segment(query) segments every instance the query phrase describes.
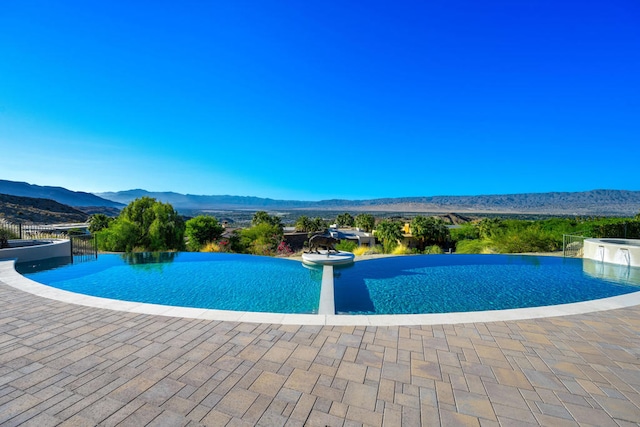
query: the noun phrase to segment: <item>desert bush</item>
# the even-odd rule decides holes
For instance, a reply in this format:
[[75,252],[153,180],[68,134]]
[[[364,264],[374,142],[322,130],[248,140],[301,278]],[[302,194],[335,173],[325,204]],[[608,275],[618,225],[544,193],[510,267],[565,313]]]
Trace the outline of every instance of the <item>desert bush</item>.
[[425,248],[424,251],[425,254],[443,254],[444,252],[442,248],[440,246],[436,245],[432,245]]
[[407,255],[413,253],[412,250],[403,244],[398,244],[391,252],[391,254],[396,255]]
[[543,230],[538,226],[531,226],[523,230],[514,231],[510,230],[494,240],[496,247],[500,253],[514,253],[537,252],[550,252],[555,251],[562,247],[556,240],[552,233]]
[[342,239],[339,243],[334,246],[337,250],[349,252],[354,252],[354,251],[358,246],[357,242],[350,240]]
[[240,245],[243,249],[242,252],[258,255],[275,255],[279,245],[282,241],[283,234],[280,226],[266,222],[260,222],[259,224],[247,229],[243,229],[240,233]]
[[1,227],[0,228],[0,248],[4,248],[8,247],[8,240],[13,239],[18,239],[21,237],[16,233],[15,233],[8,229]]
[[200,248],[200,252],[216,253],[223,252],[225,251],[222,248],[218,243],[214,242],[210,242],[205,244]]
[[199,251],[204,246],[210,243],[214,243],[222,236],[224,229],[217,219],[212,216],[200,215],[190,219],[186,222],[185,235],[188,241],[187,245],[190,250],[195,251]]
[[276,255],[280,257],[289,257],[293,255],[294,253],[290,246],[284,240],[279,243],[277,248],[276,251]]
[[471,240],[479,238],[479,234],[478,229],[474,224],[470,223],[466,223],[458,228],[454,228],[450,229],[450,234],[452,242],[457,242],[463,240]]
[[351,252],[355,254],[353,255],[360,256],[364,255],[368,252],[369,248],[368,246],[362,245],[364,246],[358,246]]
[[364,245],[358,247],[353,250],[354,255],[359,256],[368,255],[379,254],[383,253],[383,249],[381,245],[369,246]]
[[472,240],[462,240],[457,242],[456,247],[456,253],[463,254],[477,254],[490,253],[495,252],[492,245],[491,241],[484,239],[476,239]]

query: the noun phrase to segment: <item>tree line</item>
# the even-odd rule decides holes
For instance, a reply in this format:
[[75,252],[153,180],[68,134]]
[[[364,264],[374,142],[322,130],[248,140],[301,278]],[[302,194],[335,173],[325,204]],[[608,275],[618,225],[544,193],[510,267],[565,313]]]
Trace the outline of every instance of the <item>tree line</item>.
[[[373,215],[364,213],[353,216],[347,212],[337,216],[334,223],[339,227],[356,227],[366,232],[373,232],[380,245],[369,250],[385,253],[442,253],[443,249],[450,248],[459,253],[502,253],[549,252],[561,249],[563,234],[578,234],[590,237],[615,237],[640,238],[640,213],[634,218],[556,218],[544,220],[523,220],[488,218],[465,224],[458,228],[450,229],[441,218],[417,215],[411,219],[407,231],[404,222],[390,219],[377,220]],[[98,248],[104,252],[197,251],[247,253],[261,255],[289,255],[292,251],[285,242],[282,221],[278,216],[261,211],[255,213],[248,228],[227,232],[215,217],[202,215],[186,220],[168,203],[163,203],[151,197],[143,197],[133,201],[123,209],[118,217],[110,218],[103,214],[93,215],[90,220],[89,231],[97,236]],[[312,234],[325,231],[329,225],[323,218],[300,216],[295,223],[296,231]],[[354,252],[356,244],[352,242],[343,242],[337,248]],[[407,248],[403,243],[407,234],[415,241],[415,247]]]

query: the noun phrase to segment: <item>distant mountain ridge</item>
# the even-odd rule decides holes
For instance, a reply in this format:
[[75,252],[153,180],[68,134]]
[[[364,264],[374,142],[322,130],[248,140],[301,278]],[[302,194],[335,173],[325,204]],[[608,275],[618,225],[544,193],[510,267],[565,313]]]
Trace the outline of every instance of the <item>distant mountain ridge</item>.
[[561,192],[466,196],[444,196],[384,198],[365,200],[348,200],[338,199],[315,201],[278,200],[267,198],[221,195],[214,196],[182,194],[171,192],[150,192],[138,189],[118,192],[98,193],[100,197],[125,204],[140,197],[147,196],[172,204],[177,210],[209,210],[262,209],[266,210],[287,209],[291,210],[300,209],[360,211],[391,211],[444,213],[449,212],[474,213],[526,213],[564,215],[575,215],[634,216],[640,212],[640,191],[614,190],[595,190],[583,192]]
[[50,199],[25,197],[12,195],[0,194],[0,219],[11,223],[34,224],[71,223],[79,223],[86,222],[90,216],[87,213]]
[[100,212],[105,210],[87,208],[92,207],[110,208],[112,213],[139,197],[147,196],[172,204],[178,211],[253,210],[337,210],[357,212],[413,212],[446,213],[450,212],[465,213],[492,213],[594,216],[634,216],[640,212],[640,191],[614,190],[594,190],[582,192],[560,192],[465,196],[443,196],[382,198],[366,200],[352,200],[336,199],[317,201],[281,200],[247,196],[181,194],[173,192],[151,192],[141,189],[93,194],[84,192],[76,192],[60,187],[41,186],[20,182],[0,180],[0,193],[17,196],[51,199],[63,204],[79,208],[86,212]]
[[51,199],[63,204],[75,207],[106,207],[121,208],[125,206],[114,201],[101,198],[91,193],[73,191],[60,187],[44,186],[40,186],[23,182],[19,182],[4,180],[0,180],[0,193],[2,194],[25,197],[47,199]]

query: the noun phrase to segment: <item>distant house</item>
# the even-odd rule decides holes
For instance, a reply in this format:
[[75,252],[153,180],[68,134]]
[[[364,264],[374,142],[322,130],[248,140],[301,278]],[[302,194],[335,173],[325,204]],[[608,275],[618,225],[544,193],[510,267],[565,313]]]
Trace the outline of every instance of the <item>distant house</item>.
[[329,233],[332,237],[337,238],[341,240],[349,240],[357,242],[359,246],[375,246],[375,237],[373,233],[365,232],[357,228],[353,229],[346,229],[330,228]]
[[[360,246],[375,246],[375,236],[371,233],[364,232],[359,229],[347,229],[329,228],[328,233],[333,237],[342,240],[348,240],[356,242]],[[284,239],[285,241],[293,251],[302,250],[309,237],[307,232],[296,232],[293,227],[285,227],[284,232]]]

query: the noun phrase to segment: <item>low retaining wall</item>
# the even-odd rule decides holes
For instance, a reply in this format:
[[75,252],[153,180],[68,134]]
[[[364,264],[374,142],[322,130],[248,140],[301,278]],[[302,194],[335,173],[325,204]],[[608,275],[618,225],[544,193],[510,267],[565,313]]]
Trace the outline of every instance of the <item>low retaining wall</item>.
[[70,240],[64,239],[48,239],[46,240],[10,240],[8,248],[0,249],[0,260],[7,259],[15,259],[17,263],[41,260],[50,258],[67,257],[71,257],[71,244]]

